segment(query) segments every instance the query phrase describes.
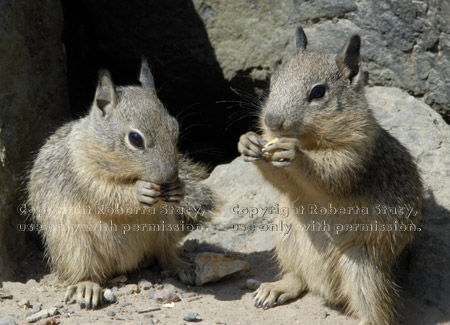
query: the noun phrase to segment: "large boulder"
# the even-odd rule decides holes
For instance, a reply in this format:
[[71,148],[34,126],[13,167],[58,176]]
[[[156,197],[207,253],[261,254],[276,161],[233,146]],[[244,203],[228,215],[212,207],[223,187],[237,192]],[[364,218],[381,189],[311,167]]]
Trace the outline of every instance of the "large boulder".
[[[450,284],[447,280],[450,276],[450,187],[448,183],[450,176],[450,126],[445,123],[440,115],[425,104],[397,88],[374,87],[367,89],[367,96],[372,110],[382,126],[386,129],[408,148],[416,160],[424,182],[425,194],[423,213],[423,220],[419,226],[409,263],[409,270],[405,279],[400,282],[404,289],[408,319],[416,317],[413,306],[428,306],[426,312],[436,315],[447,313],[450,300]],[[276,213],[284,213],[277,205],[279,195],[276,189],[264,180],[253,164],[245,162],[239,157],[229,164],[217,166],[206,181],[223,197],[224,203],[217,216],[206,230],[190,234],[187,239],[196,238],[205,245],[218,246],[228,252],[236,252],[249,254],[267,251],[273,249],[272,237],[274,231],[283,231],[283,225],[274,224],[271,217]],[[419,315],[425,324],[428,315]],[[250,267],[264,267],[264,265],[254,265]]]
[[317,1],[287,0],[235,1],[193,0],[195,8],[204,22],[208,35],[226,79],[238,84],[247,83],[247,87],[260,87],[258,81],[266,80],[280,62],[286,61],[292,51],[294,30],[300,24],[304,27],[312,49],[335,51],[340,48],[352,33],[359,33],[363,38],[362,55],[365,70],[370,74],[369,81],[370,85],[382,85],[399,87],[418,97],[450,119],[450,2],[443,0],[410,1],[368,0],[323,0]]
[[39,0],[35,1],[19,0],[15,1],[1,0],[0,7],[0,164],[0,280],[12,272],[12,257],[18,257],[24,252],[25,234],[18,231],[17,224],[24,222],[25,216],[20,216],[17,207],[24,195],[22,191],[26,174],[26,167],[32,159],[31,152],[37,148],[48,135],[49,130],[55,126],[55,121],[68,114],[68,107],[64,49],[61,39],[63,20],[60,2],[56,0]]

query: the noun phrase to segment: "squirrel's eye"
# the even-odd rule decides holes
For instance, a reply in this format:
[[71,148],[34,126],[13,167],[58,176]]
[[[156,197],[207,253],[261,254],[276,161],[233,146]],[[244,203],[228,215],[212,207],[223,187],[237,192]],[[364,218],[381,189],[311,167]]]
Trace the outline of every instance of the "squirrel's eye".
[[128,136],[130,143],[135,147],[139,149],[144,149],[144,141],[142,137],[139,133],[135,132],[130,132]]
[[315,85],[311,90],[308,99],[310,100],[322,98],[325,95],[326,89],[324,85]]

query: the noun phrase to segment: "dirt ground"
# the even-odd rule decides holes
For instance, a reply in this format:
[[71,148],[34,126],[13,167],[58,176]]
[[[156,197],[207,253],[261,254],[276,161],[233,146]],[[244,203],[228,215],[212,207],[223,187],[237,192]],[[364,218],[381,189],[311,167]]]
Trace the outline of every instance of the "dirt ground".
[[[65,305],[63,301],[65,289],[54,284],[55,280],[42,261],[42,253],[32,253],[16,272],[17,279],[3,282],[3,291],[11,292],[12,298],[3,299],[0,303],[0,325],[8,315],[18,324],[27,324],[26,318],[34,306],[42,304],[42,310],[56,307],[57,311],[56,315],[37,322],[39,324],[175,324],[190,324],[182,318],[189,312],[198,313],[199,324],[286,324],[346,324],[358,324],[358,320],[326,305],[321,298],[308,293],[288,304],[265,310],[253,307],[252,290],[246,288],[245,281],[250,278],[262,281],[271,281],[277,278],[278,270],[273,261],[271,251],[238,256],[250,263],[250,270],[214,283],[198,287],[186,287],[173,278],[167,277],[159,272],[158,267],[151,267],[127,275],[127,280],[122,283],[112,283],[105,285],[103,289],[116,287],[116,302],[103,305],[95,311],[82,309],[74,302]],[[404,297],[405,308],[401,324],[449,324],[435,309],[422,304],[415,300]],[[157,288],[169,283],[174,285],[181,300],[168,305],[156,303],[149,295],[149,290],[142,290],[137,293],[126,289],[128,284],[136,284],[143,279],[148,280]],[[149,306],[159,306],[161,310],[146,312],[138,312]],[[189,257],[185,254],[185,258],[192,259],[196,252],[192,252]],[[29,307],[23,306],[25,300],[29,301]]]

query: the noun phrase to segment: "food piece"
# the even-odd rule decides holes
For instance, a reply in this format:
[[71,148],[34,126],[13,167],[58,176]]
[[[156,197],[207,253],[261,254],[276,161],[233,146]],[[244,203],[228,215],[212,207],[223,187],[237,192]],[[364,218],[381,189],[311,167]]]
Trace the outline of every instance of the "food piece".
[[[279,142],[279,138],[275,137],[275,138],[268,142],[263,146],[263,149],[265,149],[270,145],[277,142],[278,140]],[[269,159],[276,151],[274,152],[264,152],[263,155],[264,158]]]

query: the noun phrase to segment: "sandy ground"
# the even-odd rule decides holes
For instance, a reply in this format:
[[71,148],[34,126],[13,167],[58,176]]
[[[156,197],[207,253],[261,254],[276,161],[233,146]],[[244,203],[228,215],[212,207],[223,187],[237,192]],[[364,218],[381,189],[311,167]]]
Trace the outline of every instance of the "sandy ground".
[[[9,291],[13,297],[0,302],[0,318],[11,316],[17,324],[27,324],[26,317],[32,307],[40,303],[43,309],[56,307],[59,314],[37,323],[46,324],[189,324],[183,319],[187,312],[196,312],[201,320],[200,324],[325,324],[358,324],[358,320],[326,305],[320,297],[306,294],[288,304],[265,310],[255,308],[251,297],[252,291],[245,287],[245,281],[250,278],[265,281],[271,281],[276,279],[278,271],[271,259],[271,252],[265,252],[240,256],[251,264],[250,270],[217,282],[199,287],[186,287],[173,278],[166,278],[154,267],[129,274],[125,283],[105,285],[104,288],[118,287],[116,303],[102,305],[97,311],[81,309],[75,302],[64,305],[63,298],[65,289],[54,285],[54,276],[50,274],[41,259],[42,253],[32,254],[17,271],[17,279],[3,282],[3,289]],[[424,305],[415,300],[404,297],[405,309],[401,324],[450,324],[443,316],[433,308]],[[181,301],[168,306],[156,303],[149,296],[149,291],[145,289],[136,294],[124,289],[127,284],[136,284],[142,279],[148,280],[156,286],[171,283],[176,287]],[[139,313],[142,308],[159,305],[161,310],[151,312]],[[27,299],[31,307],[20,306],[20,301]]]

